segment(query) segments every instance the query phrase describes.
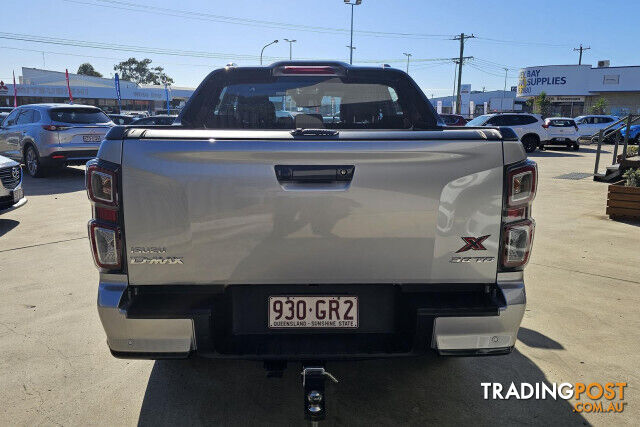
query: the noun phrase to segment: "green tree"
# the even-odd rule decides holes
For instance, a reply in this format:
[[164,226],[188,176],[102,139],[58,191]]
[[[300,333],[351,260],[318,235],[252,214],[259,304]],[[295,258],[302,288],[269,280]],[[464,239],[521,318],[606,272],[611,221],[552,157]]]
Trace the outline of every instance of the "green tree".
[[115,65],[114,70],[120,73],[120,79],[125,80],[132,81],[139,84],[154,84],[161,85],[165,83],[165,82],[169,84],[173,83],[173,79],[165,74],[163,67],[159,66],[151,68],[150,65],[152,61],[147,58],[140,60],[132,57]]
[[94,69],[93,65],[89,63],[84,63],[80,65],[76,74],[98,77],[103,77],[103,75]]
[[542,115],[542,117],[546,117],[550,114],[551,108],[551,102],[544,91],[537,95],[534,100],[535,112]]
[[591,113],[594,114],[605,114],[608,106],[607,100],[603,97],[599,97],[594,103],[591,107]]

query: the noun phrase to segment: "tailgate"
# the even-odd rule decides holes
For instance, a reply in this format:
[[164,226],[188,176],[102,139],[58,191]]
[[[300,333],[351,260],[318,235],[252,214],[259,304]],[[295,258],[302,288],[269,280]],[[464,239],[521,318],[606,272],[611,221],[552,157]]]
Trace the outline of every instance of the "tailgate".
[[[446,140],[220,140],[204,139],[125,139],[123,143],[122,189],[129,281],[132,285],[173,284],[444,283],[491,283],[495,281],[502,205],[503,159],[501,140]],[[351,183],[312,183],[291,185],[279,182],[275,170],[276,165],[312,166],[351,165],[355,167]],[[479,238],[486,236],[478,250],[469,250],[463,237]],[[486,258],[479,262],[454,262],[453,258],[464,256]]]

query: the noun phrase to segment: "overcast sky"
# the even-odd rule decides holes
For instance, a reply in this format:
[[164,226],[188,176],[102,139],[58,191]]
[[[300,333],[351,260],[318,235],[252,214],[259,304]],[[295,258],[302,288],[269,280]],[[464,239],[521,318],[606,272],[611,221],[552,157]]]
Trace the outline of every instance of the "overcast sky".
[[[154,65],[163,66],[178,86],[196,86],[209,71],[230,62],[245,65],[257,65],[261,47],[274,39],[296,39],[292,58],[348,60],[350,8],[340,0],[109,0],[1,0],[3,24],[0,28],[0,79],[10,82],[12,70],[19,76],[22,66],[74,72],[82,62],[90,62],[107,77],[112,76],[114,64],[129,57],[151,58]],[[578,63],[578,53],[572,50],[581,43],[592,48],[584,53],[583,63],[593,64],[600,59],[611,59],[611,65],[640,65],[638,50],[630,36],[638,25],[640,2],[630,1],[491,1],[363,0],[362,5],[355,7],[354,63],[376,65],[385,62],[402,69],[406,66],[405,52],[413,54],[409,72],[429,97],[449,95],[452,90],[454,63],[441,59],[459,56],[459,42],[450,39],[461,32],[477,35],[465,43],[465,56],[475,56],[464,66],[463,83],[470,83],[473,90],[503,89],[505,68],[509,68],[507,86],[517,85],[517,70],[524,66]],[[289,58],[289,44],[282,41],[265,49],[265,64],[280,58]],[[85,43],[94,47],[72,46]]]

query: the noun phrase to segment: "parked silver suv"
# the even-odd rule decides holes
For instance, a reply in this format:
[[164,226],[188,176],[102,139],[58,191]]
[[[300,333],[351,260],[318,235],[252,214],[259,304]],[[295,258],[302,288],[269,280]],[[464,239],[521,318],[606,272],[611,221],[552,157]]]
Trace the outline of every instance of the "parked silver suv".
[[43,177],[49,170],[68,165],[85,163],[96,156],[99,146],[105,134],[114,124],[102,110],[94,106],[59,104],[34,104],[21,106],[13,110],[0,127],[0,154],[25,164],[27,172],[34,177]]

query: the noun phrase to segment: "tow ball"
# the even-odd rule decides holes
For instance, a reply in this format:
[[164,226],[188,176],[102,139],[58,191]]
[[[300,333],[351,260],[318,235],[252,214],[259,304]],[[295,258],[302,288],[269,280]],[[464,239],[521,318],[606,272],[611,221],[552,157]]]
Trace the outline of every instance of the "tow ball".
[[304,395],[304,407],[305,419],[311,421],[311,426],[317,426],[318,422],[326,418],[326,410],[325,381],[328,377],[334,384],[339,382],[333,375],[326,371],[324,367],[318,366],[310,366],[304,367],[301,373]]

